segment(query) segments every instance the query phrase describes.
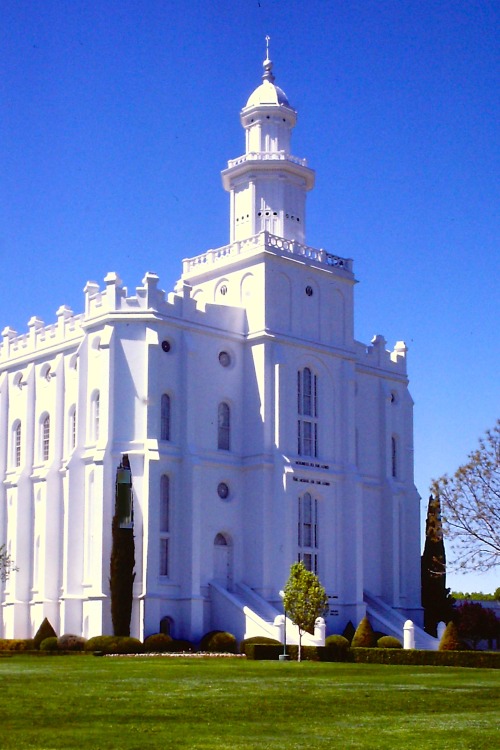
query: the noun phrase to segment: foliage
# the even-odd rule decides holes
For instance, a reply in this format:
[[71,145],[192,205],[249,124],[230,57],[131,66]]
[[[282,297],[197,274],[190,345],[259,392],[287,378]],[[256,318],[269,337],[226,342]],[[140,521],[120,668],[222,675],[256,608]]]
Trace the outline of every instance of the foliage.
[[265,645],[282,646],[283,644],[279,641],[275,639],[264,636],[254,636],[242,640],[240,643],[240,653],[246,653],[246,647],[250,645],[256,644]]
[[303,632],[313,633],[316,619],[325,614],[328,609],[328,598],[325,591],[318,578],[312,571],[307,570],[302,562],[296,562],[291,565],[289,578],[284,589],[284,607],[287,614],[299,629],[299,662],[301,658],[301,644]]
[[144,652],[155,653],[168,652],[173,650],[173,640],[171,636],[163,633],[156,633],[147,637],[144,642]]
[[424,611],[424,629],[432,636],[437,637],[437,626],[439,622],[448,622],[453,616],[454,599],[450,595],[450,591],[446,586],[446,559],[441,518],[441,512],[439,496],[434,497],[431,495],[429,499],[426,523],[426,532],[424,549],[421,559],[421,600]]
[[0,651],[21,651],[36,650],[34,639],[0,639]]
[[386,635],[378,639],[376,644],[378,648],[401,649],[403,647],[400,641],[395,637]]
[[352,639],[351,646],[355,648],[370,648],[376,646],[376,637],[372,627],[366,615],[359,624]]
[[200,642],[200,651],[204,652],[221,653],[237,653],[237,642],[235,637],[233,634],[223,631],[211,631],[204,635]]
[[331,660],[345,661],[348,657],[348,653],[350,648],[350,642],[344,636],[335,634],[328,636],[325,640],[325,647],[331,651],[335,658]]
[[48,618],[44,618],[41,624],[34,637],[35,648],[41,648],[42,641],[50,637],[57,637],[56,633]]
[[452,592],[452,596],[457,600],[461,600],[470,599],[476,601],[500,601],[500,587],[491,594],[480,592]]
[[456,622],[460,638],[472,644],[472,648],[476,649],[481,640],[491,640],[497,638],[500,633],[500,621],[493,610],[485,608],[480,604],[475,602],[465,602],[456,608]]
[[463,645],[460,640],[456,623],[452,621],[450,621],[445,628],[438,647],[440,651],[450,651],[461,650]]
[[57,646],[59,650],[66,651],[83,651],[86,642],[86,638],[73,634],[62,634],[57,640]]
[[11,573],[18,570],[13,561],[11,557],[8,553],[5,545],[0,545],[0,581],[6,582],[10,576]]
[[[110,565],[110,574],[111,614],[114,634],[118,636],[130,636],[130,627],[133,598],[133,584],[135,577],[134,569],[135,563],[135,547],[133,529],[121,527],[120,522],[123,498],[121,493],[127,490],[131,494],[131,488],[117,481],[115,494],[115,510],[112,522],[112,547]],[[119,472],[124,469],[130,471],[128,456],[124,454],[119,468],[117,472],[117,480]]]
[[44,638],[40,644],[39,649],[42,651],[54,651],[58,650],[58,640],[57,636],[49,636]]
[[432,493],[440,498],[443,512],[444,528],[453,545],[453,549],[458,567],[465,570],[486,571],[500,564],[500,419],[493,429],[486,432],[485,437],[480,439],[479,448],[470,454],[466,463],[458,468],[453,477],[443,476],[432,483]]
[[122,636],[103,635],[90,638],[85,644],[84,650],[89,651],[100,652],[106,654],[126,654],[143,653],[144,649],[143,645],[140,640],[132,637]]

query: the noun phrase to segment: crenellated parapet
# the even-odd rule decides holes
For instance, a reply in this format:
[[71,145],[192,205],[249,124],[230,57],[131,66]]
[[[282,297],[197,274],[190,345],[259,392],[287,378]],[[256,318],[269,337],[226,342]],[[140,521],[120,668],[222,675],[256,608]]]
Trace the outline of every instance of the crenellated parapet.
[[408,349],[404,341],[397,341],[392,351],[387,349],[387,342],[383,335],[377,334],[372,339],[368,346],[356,341],[356,351],[358,363],[365,366],[383,369],[406,375],[407,371],[407,367],[406,356]]

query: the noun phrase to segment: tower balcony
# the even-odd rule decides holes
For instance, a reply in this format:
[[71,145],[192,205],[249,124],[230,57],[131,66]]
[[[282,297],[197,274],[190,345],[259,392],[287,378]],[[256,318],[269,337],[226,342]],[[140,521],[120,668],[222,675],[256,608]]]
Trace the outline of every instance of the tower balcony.
[[264,252],[268,252],[285,257],[290,256],[302,259],[311,265],[322,266],[326,269],[351,275],[353,271],[353,261],[330,253],[322,249],[316,249],[293,240],[288,240],[264,231],[249,238],[232,243],[216,249],[211,249],[201,255],[183,260],[183,277],[187,278],[210,272],[218,265],[225,265]]
[[239,157],[228,161],[228,169],[249,161],[287,161],[300,166],[307,167],[307,159],[296,157],[281,150],[279,151],[254,151],[246,153]]

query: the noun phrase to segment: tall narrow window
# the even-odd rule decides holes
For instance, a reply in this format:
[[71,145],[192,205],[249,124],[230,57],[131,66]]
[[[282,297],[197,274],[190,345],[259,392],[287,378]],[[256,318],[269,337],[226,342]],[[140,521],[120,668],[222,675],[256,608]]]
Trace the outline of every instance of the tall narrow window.
[[14,429],[13,439],[13,461],[15,468],[20,467],[21,463],[21,436],[22,438],[21,429],[21,424],[22,423],[18,422]]
[[391,442],[391,469],[392,477],[396,478],[398,475],[398,468],[397,441],[396,437],[392,435]]
[[98,391],[96,391],[91,395],[90,412],[90,419],[89,432],[91,439],[97,442],[99,438],[100,420],[100,395]]
[[224,402],[219,404],[218,411],[218,449],[225,450],[230,450],[230,408],[228,404]]
[[68,447],[70,451],[74,449],[76,445],[76,406],[72,406],[69,412],[68,423]]
[[298,371],[297,390],[298,412],[297,434],[298,454],[301,455],[315,457],[318,455],[318,446],[317,436],[318,432],[317,421],[318,414],[317,399],[317,376],[312,373],[310,369],[306,367],[302,370]]
[[302,561],[307,570],[318,573],[318,503],[317,499],[313,498],[308,491],[303,496],[299,498],[298,509],[298,560]]
[[167,394],[163,394],[161,398],[161,414],[160,437],[161,440],[170,440],[170,428],[171,406],[170,396]]
[[50,418],[48,414],[42,421],[42,443],[41,447],[42,459],[44,461],[48,461],[49,457],[50,447]]
[[170,540],[170,481],[168,475],[162,475],[160,482],[160,524],[159,528],[160,534],[160,549],[159,572],[160,576],[168,576],[170,568],[169,552]]

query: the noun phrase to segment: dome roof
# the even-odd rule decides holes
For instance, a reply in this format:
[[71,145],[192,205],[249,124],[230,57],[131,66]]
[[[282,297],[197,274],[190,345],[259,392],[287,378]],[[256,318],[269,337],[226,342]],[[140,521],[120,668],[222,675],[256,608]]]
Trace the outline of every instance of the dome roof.
[[281,105],[290,106],[288,100],[284,91],[269,80],[265,79],[260,86],[258,86],[250,96],[245,107],[252,107],[264,105]]
[[274,84],[275,77],[272,72],[273,64],[269,56],[269,43],[270,37],[266,35],[266,58],[263,63],[264,72],[262,77],[264,82],[256,88],[250,96],[247,102],[245,109],[252,107],[266,106],[286,106],[291,108],[286,95],[284,91]]

